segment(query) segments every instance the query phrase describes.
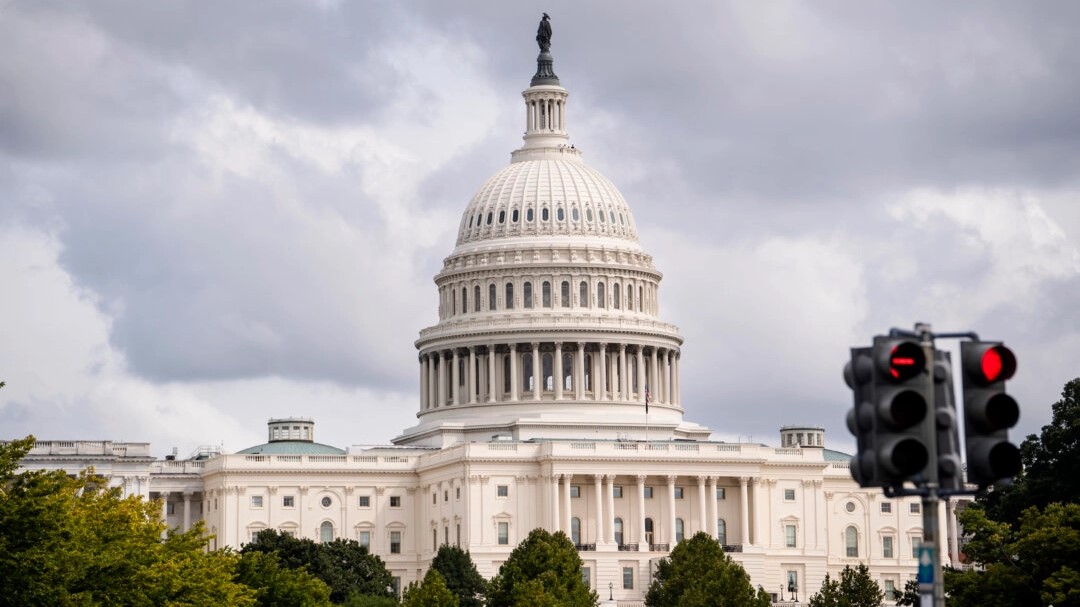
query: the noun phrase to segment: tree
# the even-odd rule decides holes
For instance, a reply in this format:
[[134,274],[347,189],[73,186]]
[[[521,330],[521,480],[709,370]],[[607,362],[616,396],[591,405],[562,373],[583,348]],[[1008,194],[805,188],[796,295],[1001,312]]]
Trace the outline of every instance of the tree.
[[330,607],[330,588],[319,579],[303,569],[291,569],[282,565],[277,554],[252,551],[242,554],[237,565],[237,581],[257,590],[258,607]]
[[489,586],[486,604],[490,607],[513,607],[526,605],[540,607],[593,607],[597,601],[597,595],[586,586],[582,576],[582,562],[569,538],[562,531],[552,534],[543,529],[539,528],[533,530],[525,540],[516,547]]
[[678,543],[670,555],[659,562],[654,580],[645,596],[645,604],[650,607],[732,607],[753,606],[767,607],[770,603],[768,596],[763,592],[755,591],[745,570],[722,551],[721,545],[704,532],[699,532],[691,538]]
[[439,549],[431,564],[431,568],[439,572],[444,579],[447,587],[457,596],[460,607],[482,607],[487,585],[484,579],[478,572],[468,552],[456,546],[444,544]]
[[877,583],[871,578],[868,567],[863,563],[854,568],[847,566],[841,571],[840,581],[834,580],[827,574],[820,591],[809,598],[809,607],[879,607],[886,598]]
[[1032,434],[1027,437],[1020,446],[1023,465],[1023,470],[1010,487],[998,487],[979,498],[977,503],[985,507],[990,517],[994,520],[1015,524],[1024,510],[1032,505],[1042,509],[1054,502],[1065,503],[1080,503],[1080,477],[1074,473],[1080,468],[1080,424],[1075,423],[1080,417],[1080,377],[1069,382],[1063,387],[1061,400],[1052,405],[1052,419],[1050,424],[1043,426],[1040,436]]
[[258,533],[253,541],[244,546],[242,553],[258,552],[277,553],[283,566],[293,569],[305,568],[313,575],[324,582],[331,589],[330,600],[336,603],[343,603],[352,595],[363,595],[379,597],[393,597],[391,589],[392,577],[379,557],[368,552],[367,548],[352,540],[338,539],[328,543],[317,543],[308,538],[297,538],[273,529],[267,529]]
[[188,532],[170,532],[163,538],[165,527],[160,515],[161,504],[144,501],[140,496],[122,497],[119,488],[109,488],[105,480],[89,471],[72,478],[61,471],[16,471],[18,463],[33,445],[33,436],[22,440],[0,445],[0,571],[0,604],[23,605],[170,605],[177,606],[216,605],[247,607],[255,604],[255,591],[233,580],[238,555],[227,551],[207,552],[203,525],[197,524]]
[[459,602],[456,594],[449,589],[442,575],[435,568],[430,568],[421,583],[414,582],[409,585],[403,594],[402,607],[459,607]]
[[896,605],[904,607],[921,607],[921,596],[919,592],[919,585],[917,579],[910,579],[906,582],[901,595],[897,598]]

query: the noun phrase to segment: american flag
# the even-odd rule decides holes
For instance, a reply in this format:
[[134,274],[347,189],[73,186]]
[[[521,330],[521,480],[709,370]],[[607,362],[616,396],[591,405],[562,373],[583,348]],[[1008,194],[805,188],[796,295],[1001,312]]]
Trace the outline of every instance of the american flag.
[[648,385],[646,383],[645,388],[645,411],[648,415],[649,404],[651,397]]

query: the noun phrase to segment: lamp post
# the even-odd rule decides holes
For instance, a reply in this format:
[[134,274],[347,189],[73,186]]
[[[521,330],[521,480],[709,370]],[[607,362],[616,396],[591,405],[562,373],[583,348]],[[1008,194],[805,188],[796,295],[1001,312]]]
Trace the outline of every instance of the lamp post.
[[613,582],[609,582],[609,600],[613,600]]

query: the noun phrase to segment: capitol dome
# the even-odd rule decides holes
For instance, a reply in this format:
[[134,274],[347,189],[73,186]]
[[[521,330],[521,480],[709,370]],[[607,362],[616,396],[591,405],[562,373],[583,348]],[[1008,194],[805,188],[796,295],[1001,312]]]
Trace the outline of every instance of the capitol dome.
[[680,335],[676,327],[660,319],[659,286],[662,275],[639,244],[635,221],[627,202],[609,179],[586,164],[566,131],[568,93],[555,74],[551,52],[542,47],[531,84],[522,94],[526,106],[524,144],[512,153],[510,164],[494,173],[477,191],[462,213],[456,244],[435,279],[439,292],[438,323],[422,330],[417,342],[421,384],[419,423],[394,440],[397,444],[438,447],[478,440],[531,440],[589,438],[673,440],[708,438],[710,430],[682,420],[679,392]]

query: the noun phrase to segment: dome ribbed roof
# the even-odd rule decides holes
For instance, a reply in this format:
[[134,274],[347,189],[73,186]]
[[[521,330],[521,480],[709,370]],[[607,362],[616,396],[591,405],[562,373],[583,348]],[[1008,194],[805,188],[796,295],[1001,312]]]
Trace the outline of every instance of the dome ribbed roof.
[[567,148],[557,151],[553,150],[541,157],[516,161],[496,173],[480,188],[466,208],[461,222],[457,241],[458,245],[523,236],[576,235],[617,238],[637,245],[637,235],[633,217],[624,199],[611,181],[582,162],[576,149]]

